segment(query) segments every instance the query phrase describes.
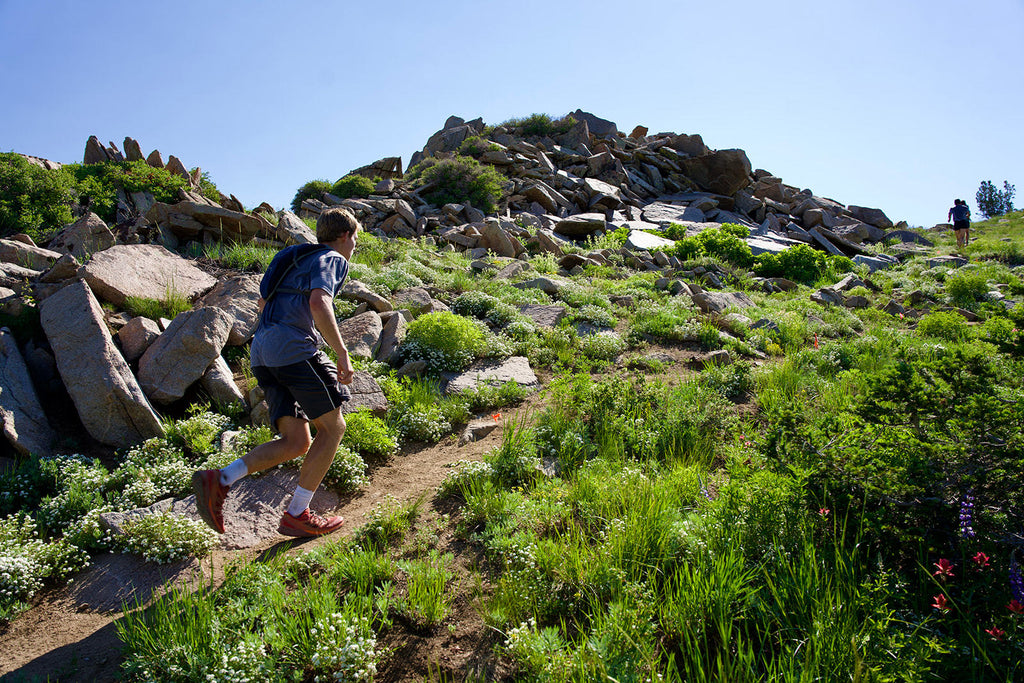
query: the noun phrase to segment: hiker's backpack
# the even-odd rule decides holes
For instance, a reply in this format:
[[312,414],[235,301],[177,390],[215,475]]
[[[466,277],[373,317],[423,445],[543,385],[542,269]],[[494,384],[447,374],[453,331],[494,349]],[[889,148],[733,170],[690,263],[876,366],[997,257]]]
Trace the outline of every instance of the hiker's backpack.
[[300,261],[307,257],[330,250],[330,246],[323,244],[300,244],[288,248],[272,260],[260,283],[260,295],[265,300],[264,311],[273,296],[280,292],[296,294],[304,294],[305,292],[295,289],[281,286],[285,276],[297,267]]

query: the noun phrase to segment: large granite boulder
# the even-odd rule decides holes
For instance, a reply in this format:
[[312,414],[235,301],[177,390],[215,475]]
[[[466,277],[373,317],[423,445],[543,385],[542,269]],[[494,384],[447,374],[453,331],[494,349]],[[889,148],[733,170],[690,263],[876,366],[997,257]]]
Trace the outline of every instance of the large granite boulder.
[[170,292],[192,300],[217,285],[217,280],[193,265],[187,260],[158,245],[140,244],[136,245],[118,245],[94,254],[90,262],[81,268],[79,273],[98,296],[118,306],[123,306],[127,297],[132,296],[160,301],[167,299]]
[[161,423],[124,359],[115,346],[105,323],[103,309],[85,282],[74,282],[55,293],[40,303],[40,323],[51,345],[59,372],[84,426],[91,436],[102,443],[117,447],[131,446],[152,437],[164,435]]
[[41,406],[25,362],[13,336],[7,328],[0,328],[0,419],[4,435],[18,453],[25,455],[34,454],[42,456],[50,455],[55,436]]
[[368,410],[378,417],[383,417],[387,412],[389,404],[380,386],[370,373],[363,371],[356,371],[352,381],[347,387],[350,393],[350,399],[342,404],[342,410],[343,414],[364,410]]
[[605,229],[607,225],[604,214],[594,213],[584,213],[573,215],[561,220],[554,226],[554,232],[573,238],[586,237],[599,230]]
[[700,291],[692,294],[691,298],[701,311],[705,313],[721,313],[730,308],[747,308],[754,305],[753,301],[743,292],[718,292]]
[[378,344],[382,335],[383,326],[380,315],[373,311],[367,311],[337,323],[342,338],[351,356],[357,356],[367,358],[373,358],[373,350]]
[[259,288],[262,276],[257,274],[243,274],[220,280],[209,293],[203,296],[197,305],[215,307],[224,310],[232,320],[231,329],[227,342],[228,346],[242,346],[252,338],[258,323],[259,315],[258,303],[260,296]]
[[884,230],[891,230],[894,226],[893,222],[887,217],[883,211],[879,209],[850,205],[847,209],[853,217],[860,221]]
[[626,249],[637,251],[648,251],[656,249],[669,249],[675,245],[674,240],[667,239],[641,230],[630,230],[626,241],[624,245]]
[[20,241],[7,239],[0,239],[0,262],[13,264],[38,270],[47,270],[61,258],[62,253],[24,243]]
[[740,149],[726,149],[696,157],[686,158],[681,161],[685,175],[694,181],[701,189],[723,195],[731,196],[751,183],[751,164],[745,152]]
[[160,336],[146,351],[140,359],[138,375],[140,385],[147,396],[157,403],[168,404],[180,399],[191,385],[202,377],[213,361],[218,358],[229,336],[232,320],[223,310],[213,307],[204,307],[180,313]]
[[200,384],[205,391],[216,404],[223,405],[240,404],[245,406],[245,399],[241,391],[235,383],[232,371],[222,356],[218,356],[210,365],[200,379]]
[[134,363],[139,360],[148,348],[154,343],[161,333],[161,328],[157,322],[142,316],[135,316],[117,332],[117,337],[126,360],[130,363]]
[[484,224],[478,246],[492,252],[498,256],[513,258],[516,256],[516,250],[509,236],[501,227],[498,219],[487,219]]
[[115,242],[115,237],[103,220],[93,213],[88,212],[77,221],[63,229],[48,245],[51,250],[71,255],[80,261],[84,261],[90,255],[112,247]]
[[317,241],[315,232],[307,226],[305,222],[293,213],[289,211],[282,211],[279,215],[279,220],[276,232],[278,239],[287,245],[309,243],[316,243]]
[[512,381],[528,389],[538,389],[540,384],[526,357],[515,356],[501,361],[485,360],[477,361],[462,373],[447,373],[443,375],[446,393],[454,393],[484,385],[499,385]]

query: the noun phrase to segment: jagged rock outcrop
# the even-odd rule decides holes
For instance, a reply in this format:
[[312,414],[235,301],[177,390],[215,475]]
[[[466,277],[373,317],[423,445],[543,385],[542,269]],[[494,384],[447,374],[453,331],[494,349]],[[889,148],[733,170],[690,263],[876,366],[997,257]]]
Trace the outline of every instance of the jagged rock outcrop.
[[106,224],[100,217],[91,212],[87,213],[74,223],[66,227],[49,242],[48,249],[69,254],[82,261],[94,253],[110,248],[115,245],[115,237]]
[[217,280],[196,267],[189,261],[157,245],[115,245],[109,249],[96,253],[88,263],[80,269],[79,274],[99,297],[119,306],[130,296],[146,298],[159,301],[167,299],[170,294],[176,294],[192,300],[216,286]]
[[40,303],[40,323],[53,351],[59,373],[72,399],[84,427],[98,442],[117,447],[129,446],[164,433],[160,422],[123,357],[114,345],[105,323],[102,308],[85,282],[74,282]]
[[213,307],[203,307],[180,313],[140,358],[138,375],[139,383],[145,393],[154,401],[161,404],[169,404],[183,397],[187,389],[202,377],[209,367],[219,356],[228,338],[232,320],[223,310]]
[[32,382],[28,369],[14,338],[7,328],[0,328],[0,420],[4,435],[16,451],[24,455],[34,454],[41,456],[51,455],[55,434],[47,419]]

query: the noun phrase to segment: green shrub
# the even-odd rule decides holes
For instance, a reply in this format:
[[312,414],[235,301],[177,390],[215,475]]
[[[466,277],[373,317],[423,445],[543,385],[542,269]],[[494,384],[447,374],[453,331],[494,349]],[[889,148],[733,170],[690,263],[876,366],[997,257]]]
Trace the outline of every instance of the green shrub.
[[917,326],[917,332],[923,336],[936,338],[951,342],[966,341],[970,336],[970,330],[966,320],[960,314],[949,312],[935,312],[922,317]]
[[301,186],[297,191],[291,203],[291,210],[296,213],[300,210],[302,202],[310,198],[321,200],[324,193],[332,191],[332,185],[329,181],[321,179],[316,179],[308,182]]
[[431,187],[423,196],[428,201],[438,206],[450,203],[469,203],[487,213],[493,213],[497,208],[497,204],[505,195],[505,189],[510,181],[491,166],[482,164],[471,157],[458,156],[437,161],[422,171],[422,182]]
[[828,261],[824,253],[804,244],[798,244],[776,254],[766,253],[760,254],[756,257],[753,270],[756,275],[763,277],[782,277],[797,282],[808,284],[815,282],[826,268]]
[[463,141],[458,150],[458,154],[467,156],[478,157],[488,151],[497,151],[501,148],[496,144],[479,136],[470,136]]
[[124,304],[125,310],[133,316],[141,316],[155,320],[162,318],[173,320],[178,314],[192,309],[191,303],[185,296],[177,292],[169,291],[163,300],[156,300],[143,297],[131,296],[126,297]]
[[447,311],[426,314],[410,323],[406,336],[400,348],[403,357],[406,361],[419,360],[426,361],[429,372],[460,371],[468,367],[484,344],[484,334],[474,322],[462,316]]
[[398,440],[391,432],[383,419],[375,417],[368,409],[346,414],[345,418],[347,426],[342,442],[361,456],[382,458],[392,454],[398,449]]
[[0,153],[0,236],[4,237],[21,232],[27,233],[38,241],[44,241],[44,235],[59,229],[73,220],[71,205],[78,201],[74,186],[66,174],[47,170],[31,163],[19,154],[9,153]]
[[558,119],[552,119],[549,115],[542,113],[535,113],[523,118],[514,118],[501,123],[502,127],[513,129],[516,133],[526,136],[553,136],[563,134],[569,131],[577,122],[574,117],[568,116]]
[[374,190],[376,184],[372,179],[357,175],[348,175],[335,182],[328,192],[342,199],[351,198],[364,198],[370,195]]
[[706,256],[731,263],[741,267],[749,267],[754,261],[750,246],[737,234],[741,229],[744,237],[749,234],[746,228],[729,224],[723,224],[722,228],[708,228],[692,237],[685,237],[676,242],[675,255],[682,260],[688,260],[702,256]]
[[946,277],[945,282],[946,290],[952,302],[961,305],[968,306],[985,299],[989,290],[987,279],[982,273],[974,270],[959,271]]

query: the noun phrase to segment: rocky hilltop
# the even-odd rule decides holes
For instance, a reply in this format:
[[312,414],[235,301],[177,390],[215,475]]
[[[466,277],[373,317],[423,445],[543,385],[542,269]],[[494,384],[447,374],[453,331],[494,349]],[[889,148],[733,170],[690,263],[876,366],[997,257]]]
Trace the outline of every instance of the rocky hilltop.
[[[529,268],[523,254],[549,251],[559,259],[562,275],[578,274],[589,264],[609,264],[609,249],[565,252],[565,247],[614,230],[628,229],[629,237],[619,254],[628,269],[665,271],[665,286],[690,296],[703,311],[716,311],[742,302],[742,295],[705,291],[699,284],[671,283],[681,264],[677,258],[655,249],[672,243],[658,234],[669,224],[681,224],[690,235],[726,223],[748,227],[752,253],[779,252],[799,243],[851,257],[875,270],[895,261],[890,257],[867,254],[862,244],[883,240],[922,241],[919,236],[896,225],[879,209],[844,204],[789,185],[767,171],[753,168],[743,149],[710,150],[696,134],[654,133],[639,126],[626,135],[612,122],[578,110],[556,127],[534,134],[514,124],[494,127],[453,116],[410,158],[411,165],[454,156],[469,138],[478,138],[477,158],[509,179],[505,194],[490,215],[468,203],[430,204],[429,186],[408,181],[399,157],[388,157],[351,173],[380,180],[368,197],[344,199],[325,193],[302,200],[298,215],[263,203],[248,212],[234,196],[221,193],[217,201],[199,192],[201,172],[155,150],[146,155],[133,138],[124,139],[124,152],[91,136],[85,146],[84,164],[132,160],[166,168],[190,181],[174,203],[157,202],[149,192],[118,193],[117,223],[110,225],[86,210],[42,247],[23,234],[0,240],[0,306],[9,319],[37,312],[43,335],[18,345],[4,332],[0,404],[5,436],[18,453],[51,453],[55,436],[39,399],[69,398],[86,431],[102,445],[123,447],[162,433],[156,409],[173,405],[198,386],[217,401],[244,403],[254,422],[266,419],[260,395],[241,392],[222,354],[225,347],[246,345],[255,327],[259,274],[227,272],[179,255],[216,242],[253,243],[277,247],[316,240],[306,221],[333,204],[351,208],[368,230],[385,239],[420,239],[437,249],[467,251],[473,259],[493,255],[506,261],[501,277],[514,277]],[[359,304],[356,314],[342,323],[347,340],[362,355],[386,361],[397,359],[405,322],[422,313],[446,308],[425,290],[405,292],[389,301],[353,279],[344,294]],[[159,300],[171,292],[188,299],[193,308],[170,320],[152,320],[123,312],[130,296]],[[371,376],[363,374],[349,408],[386,409],[386,402]],[[705,287],[723,288],[713,269],[698,274]],[[526,285],[556,291],[558,284],[540,277]],[[26,157],[46,169],[60,168],[54,161]],[[769,291],[786,285],[776,280],[762,281]],[[494,267],[477,261],[474,268]]]

